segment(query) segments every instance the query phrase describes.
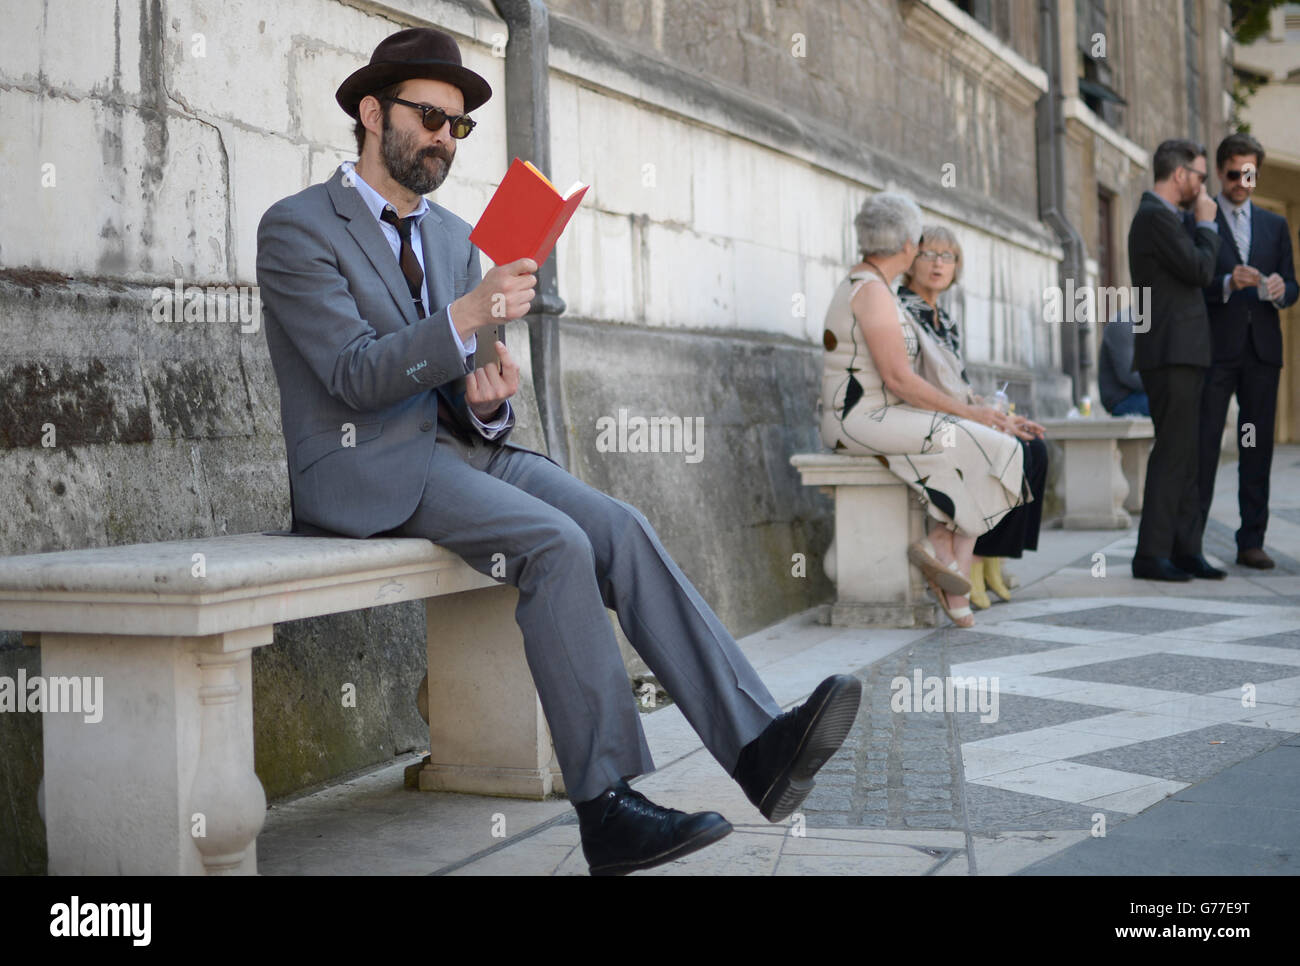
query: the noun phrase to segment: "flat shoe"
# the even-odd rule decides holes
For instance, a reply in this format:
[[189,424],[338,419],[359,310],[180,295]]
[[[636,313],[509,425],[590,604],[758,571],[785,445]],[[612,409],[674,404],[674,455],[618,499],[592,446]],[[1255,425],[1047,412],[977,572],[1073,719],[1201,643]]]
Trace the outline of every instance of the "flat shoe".
[[950,608],[947,595],[937,583],[931,580],[929,584],[931,589],[945,613],[957,627],[965,629],[973,628],[975,622],[971,609],[968,605],[957,608]]
[[970,577],[971,583],[971,589],[968,595],[971,607],[978,610],[988,609],[991,605],[985,586],[985,576],[988,566],[987,559],[977,558],[972,564]]
[[1001,558],[991,558],[995,561],[991,565],[986,558],[984,578],[986,587],[1004,601],[1009,602],[1011,598],[1009,585],[1004,580],[1004,576],[1001,569]]
[[1262,548],[1251,548],[1244,551],[1239,551],[1236,560],[1236,564],[1257,569],[1270,569],[1274,567],[1275,563]]
[[862,687],[860,681],[850,675],[838,674],[824,680],[804,704],[775,718],[761,734],[742,749],[733,775],[751,802],[769,822],[781,822],[799,808],[812,789],[817,771],[837,752],[852,728],[860,707]]
[[582,847],[592,876],[618,876],[664,864],[704,848],[729,834],[733,827],[716,812],[687,813],[657,805],[621,781],[594,800],[577,804]]
[[909,546],[908,553],[909,560],[920,569],[927,579],[936,582],[948,592],[960,596],[968,594],[971,586],[969,579],[962,575],[955,560],[946,565],[938,559],[933,546],[927,538],[922,538]]

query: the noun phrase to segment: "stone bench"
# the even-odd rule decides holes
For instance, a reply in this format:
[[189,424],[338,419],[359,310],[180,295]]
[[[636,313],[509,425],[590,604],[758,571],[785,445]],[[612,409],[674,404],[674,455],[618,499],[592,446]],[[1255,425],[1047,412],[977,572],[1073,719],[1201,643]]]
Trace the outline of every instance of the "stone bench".
[[834,498],[834,536],[822,562],[827,576],[837,587],[837,596],[831,610],[831,624],[858,627],[902,627],[935,626],[939,609],[929,596],[923,575],[907,561],[907,546],[925,535],[925,512],[918,497],[874,457],[825,453],[794,454],[789,462],[800,472],[804,486],[817,486]]
[[1062,472],[1064,512],[1063,525],[1064,529],[1125,529],[1132,525],[1132,515],[1141,513],[1148,457],[1154,436],[1153,423],[1149,417],[1102,417],[1081,419],[1052,419],[1039,421],[1047,430],[1047,440],[1061,443],[1065,454]]
[[63,710],[43,710],[44,774],[40,792],[51,874],[256,874],[256,837],[264,821],[267,800],[254,770],[251,650],[271,644],[276,623],[412,600],[425,600],[428,668],[425,684],[431,753],[417,775],[419,788],[540,798],[561,786],[542,710],[525,661],[521,635],[514,618],[517,590],[477,573],[456,555],[420,538],[354,540],[251,534],[1,558],[0,563],[0,628],[24,631],[24,643],[41,647],[41,678],[101,678],[103,690],[98,722]]

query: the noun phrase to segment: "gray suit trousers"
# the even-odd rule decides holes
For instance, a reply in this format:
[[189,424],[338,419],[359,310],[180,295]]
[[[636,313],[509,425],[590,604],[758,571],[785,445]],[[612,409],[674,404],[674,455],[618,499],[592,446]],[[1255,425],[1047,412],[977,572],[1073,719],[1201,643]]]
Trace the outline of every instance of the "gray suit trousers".
[[480,439],[465,443],[440,424],[423,495],[412,518],[382,535],[424,537],[460,555],[474,569],[489,576],[504,563],[504,581],[519,589],[516,619],[571,801],[591,800],[619,780],[654,770],[633,693],[606,610],[614,609],[624,633],[723,768],[731,774],[742,748],[765,728],[781,710],[724,626],[667,553],[649,522],[638,510],[583,483],[543,456]]

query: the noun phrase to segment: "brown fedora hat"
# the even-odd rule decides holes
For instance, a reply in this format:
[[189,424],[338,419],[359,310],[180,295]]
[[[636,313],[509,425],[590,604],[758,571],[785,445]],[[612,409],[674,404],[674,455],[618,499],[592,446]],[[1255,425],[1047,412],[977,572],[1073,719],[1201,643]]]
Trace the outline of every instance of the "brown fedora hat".
[[359,105],[364,97],[398,82],[413,78],[427,78],[445,81],[459,88],[464,96],[466,113],[472,112],[488,100],[492,93],[490,86],[483,77],[463,66],[460,50],[455,40],[447,33],[430,28],[410,28],[395,33],[381,41],[374,51],[369,64],[350,75],[336,91],[336,100],[348,115],[358,119]]

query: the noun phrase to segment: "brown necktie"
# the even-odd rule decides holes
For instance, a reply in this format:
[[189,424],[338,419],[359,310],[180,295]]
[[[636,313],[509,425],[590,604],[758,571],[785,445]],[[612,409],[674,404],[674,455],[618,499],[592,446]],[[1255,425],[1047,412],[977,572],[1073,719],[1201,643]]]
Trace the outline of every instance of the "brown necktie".
[[[411,242],[412,229],[415,215],[400,219],[392,206],[386,206],[381,213],[381,219],[397,228],[400,239],[399,263],[409,289],[418,318],[422,319],[426,317],[422,296],[424,274],[416,257]],[[450,398],[450,391],[438,386],[438,405],[439,417],[457,435],[463,439],[471,438],[467,419],[461,417],[459,411]]]
[[381,219],[397,229],[400,239],[399,263],[415,306],[418,318],[424,318],[426,314],[423,305],[422,292],[424,277],[423,272],[413,250],[411,238],[414,215],[401,219],[390,205],[383,209]]

